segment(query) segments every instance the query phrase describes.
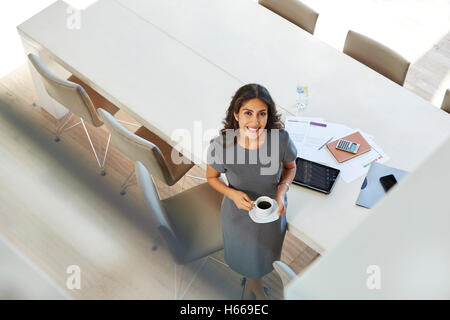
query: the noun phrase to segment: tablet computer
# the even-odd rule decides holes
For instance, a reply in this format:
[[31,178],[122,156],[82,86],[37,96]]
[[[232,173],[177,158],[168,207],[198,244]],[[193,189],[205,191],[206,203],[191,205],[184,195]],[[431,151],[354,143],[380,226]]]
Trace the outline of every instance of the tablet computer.
[[299,185],[327,194],[329,194],[331,191],[340,172],[340,170],[321,164],[304,159],[300,158],[296,158],[296,174],[293,183]]

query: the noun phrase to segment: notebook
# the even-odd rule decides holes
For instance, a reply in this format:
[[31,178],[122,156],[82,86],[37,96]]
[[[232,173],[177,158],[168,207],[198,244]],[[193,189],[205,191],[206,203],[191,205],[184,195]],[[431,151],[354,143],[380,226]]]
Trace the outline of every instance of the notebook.
[[[341,163],[355,157],[365,153],[371,150],[371,148],[367,141],[363,137],[359,131],[354,133],[336,140],[326,145],[328,149],[333,155],[338,162]],[[359,151],[355,154],[341,150],[335,148],[337,144],[340,139],[349,140],[347,141],[354,142],[360,144]]]

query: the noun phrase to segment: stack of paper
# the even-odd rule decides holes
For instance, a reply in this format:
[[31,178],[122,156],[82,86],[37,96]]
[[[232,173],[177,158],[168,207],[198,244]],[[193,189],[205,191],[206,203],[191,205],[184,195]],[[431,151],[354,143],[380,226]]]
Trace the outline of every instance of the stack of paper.
[[[325,122],[323,118],[297,117],[289,116],[286,119],[286,128],[295,144],[298,152],[297,156],[312,161],[324,164],[341,170],[341,176],[346,182],[350,182],[366,174],[370,168],[370,164],[376,161],[380,163],[386,162],[389,158],[385,152],[374,142],[373,137],[359,129],[353,129],[341,124]],[[325,145],[330,142],[339,139],[355,132],[359,131],[366,140],[371,145],[371,151],[368,152],[342,163],[338,163]]]

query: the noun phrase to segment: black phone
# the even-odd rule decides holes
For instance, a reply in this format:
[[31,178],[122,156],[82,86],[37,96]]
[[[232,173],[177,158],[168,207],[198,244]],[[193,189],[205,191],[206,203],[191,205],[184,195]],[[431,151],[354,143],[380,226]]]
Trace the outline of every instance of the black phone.
[[394,175],[390,174],[392,175],[387,175],[379,178],[381,184],[386,192],[388,192],[397,182],[397,181]]

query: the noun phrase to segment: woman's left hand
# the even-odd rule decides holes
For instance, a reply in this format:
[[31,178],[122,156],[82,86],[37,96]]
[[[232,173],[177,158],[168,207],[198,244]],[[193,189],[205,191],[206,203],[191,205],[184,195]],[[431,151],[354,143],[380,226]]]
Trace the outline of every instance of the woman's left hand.
[[276,200],[278,205],[278,209],[277,213],[279,217],[283,216],[286,212],[286,210],[284,200],[284,196],[277,196],[275,200]]

